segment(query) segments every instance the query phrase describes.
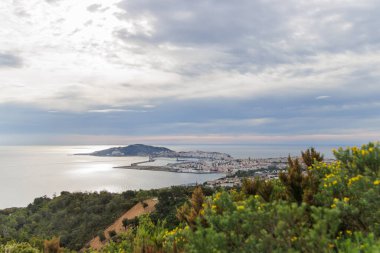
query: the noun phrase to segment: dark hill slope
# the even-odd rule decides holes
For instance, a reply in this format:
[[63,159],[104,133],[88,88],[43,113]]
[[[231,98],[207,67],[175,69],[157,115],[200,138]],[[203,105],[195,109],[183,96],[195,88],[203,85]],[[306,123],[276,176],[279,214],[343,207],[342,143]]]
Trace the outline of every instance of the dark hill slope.
[[102,156],[161,156],[172,157],[176,156],[177,153],[174,151],[164,147],[156,147],[147,145],[139,144],[135,144],[124,147],[117,147],[99,151],[94,152],[89,155]]

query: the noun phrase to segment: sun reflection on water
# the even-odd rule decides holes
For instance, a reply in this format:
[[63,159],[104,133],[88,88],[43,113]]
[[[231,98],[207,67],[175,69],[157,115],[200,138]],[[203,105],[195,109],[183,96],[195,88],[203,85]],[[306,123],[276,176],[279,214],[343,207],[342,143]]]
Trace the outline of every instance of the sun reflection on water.
[[84,167],[81,167],[77,169],[73,169],[66,172],[69,174],[81,176],[82,175],[86,175],[103,172],[109,172],[113,170],[114,165],[112,164],[89,164]]

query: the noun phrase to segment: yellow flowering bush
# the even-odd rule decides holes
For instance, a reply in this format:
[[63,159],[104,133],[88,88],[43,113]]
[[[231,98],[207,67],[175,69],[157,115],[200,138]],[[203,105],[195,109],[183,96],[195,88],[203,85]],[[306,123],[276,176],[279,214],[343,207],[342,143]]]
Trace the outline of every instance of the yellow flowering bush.
[[363,175],[367,175],[373,177],[379,177],[380,169],[380,141],[375,143],[370,143],[366,145],[362,145],[359,149],[359,147],[345,148],[347,149],[340,148],[334,152],[335,157],[342,162],[344,168],[348,170],[350,174],[356,175],[360,174]]

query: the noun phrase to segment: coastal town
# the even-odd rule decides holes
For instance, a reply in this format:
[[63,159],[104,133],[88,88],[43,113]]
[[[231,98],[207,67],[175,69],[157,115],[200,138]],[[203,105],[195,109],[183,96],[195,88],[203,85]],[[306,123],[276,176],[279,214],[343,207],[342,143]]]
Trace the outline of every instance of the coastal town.
[[228,159],[224,158],[220,159],[213,158],[205,159],[198,159],[195,161],[186,161],[169,164],[167,166],[179,172],[207,173],[217,173],[232,174],[237,171],[246,171],[255,170],[263,168],[274,167],[281,169],[286,168],[287,159],[286,157],[278,158],[252,159],[253,158],[241,159],[236,159],[229,157]]
[[[135,144],[124,147],[118,147],[97,151],[86,155],[105,156],[143,156],[148,158],[147,160],[134,163],[130,165],[114,167],[120,169],[163,171],[181,173],[208,174],[221,174],[219,179],[204,182],[204,185],[211,187],[233,187],[241,185],[243,178],[250,178],[259,177],[263,179],[273,179],[278,178],[279,173],[286,170],[288,163],[288,157],[264,158],[235,158],[228,154],[219,152],[195,151],[174,151],[164,147],[156,147],[140,144]],[[297,157],[291,157],[294,159]]]
[[[183,173],[194,173],[198,174],[215,173],[220,173],[221,177],[217,179],[204,182],[203,185],[210,187],[240,187],[244,178],[252,178],[259,177],[265,180],[274,179],[278,178],[280,172],[286,171],[288,166],[288,157],[264,158],[256,158],[236,159],[227,154],[214,152],[193,151],[188,153],[187,159],[178,159],[174,162],[163,166],[135,166],[130,169],[156,170]],[[326,159],[325,162],[330,163],[334,161],[334,159]],[[300,157],[290,157],[296,159]],[[306,165],[303,165],[306,170]]]
[[166,165],[173,171],[184,173],[220,173],[225,176],[215,180],[205,182],[204,185],[211,187],[232,187],[241,185],[243,177],[260,177],[266,179],[277,178],[279,173],[287,168],[287,157],[271,158],[259,158],[235,159],[231,157],[228,159],[200,159],[196,161],[183,162],[170,164]]
[[287,166],[287,157],[271,158],[256,158],[236,159],[228,154],[215,152],[193,151],[188,152],[178,152],[182,154],[165,165],[155,165],[156,160],[162,159],[162,157],[149,157],[149,160],[132,164],[129,166],[116,167],[123,169],[145,170],[164,171],[180,173],[209,174],[220,174],[220,178],[205,182],[204,185],[210,187],[229,187],[240,186],[242,183],[242,179],[246,177],[260,177],[266,179],[277,178],[280,171],[286,170]]

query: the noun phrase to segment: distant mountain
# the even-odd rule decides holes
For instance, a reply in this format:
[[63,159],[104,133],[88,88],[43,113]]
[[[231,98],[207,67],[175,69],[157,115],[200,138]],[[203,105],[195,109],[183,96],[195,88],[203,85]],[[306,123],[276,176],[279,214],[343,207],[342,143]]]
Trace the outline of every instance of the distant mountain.
[[89,154],[89,155],[100,156],[152,156],[156,157],[160,156],[167,157],[173,157],[177,156],[177,152],[174,151],[164,147],[157,147],[141,144],[134,144],[129,146],[121,147],[116,147],[94,152]]

